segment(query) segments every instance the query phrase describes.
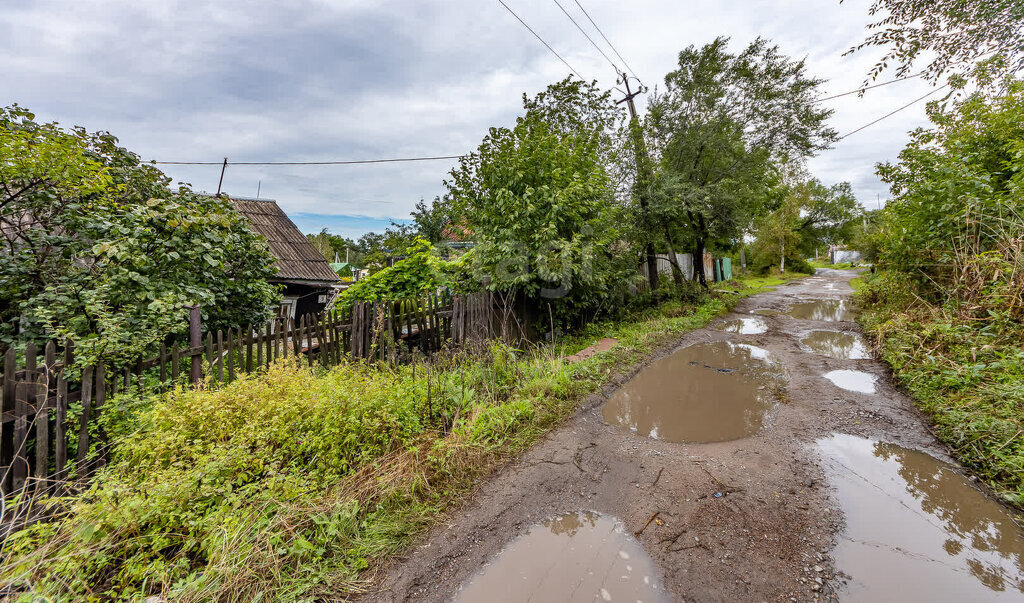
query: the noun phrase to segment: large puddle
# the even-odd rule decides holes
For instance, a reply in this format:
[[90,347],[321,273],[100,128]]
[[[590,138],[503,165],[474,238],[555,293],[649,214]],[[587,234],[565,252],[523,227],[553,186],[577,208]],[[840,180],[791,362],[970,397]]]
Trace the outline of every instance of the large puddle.
[[647,367],[610,397],[602,410],[606,423],[619,425],[653,438],[677,442],[713,442],[737,439],[754,434],[760,429],[765,414],[775,403],[775,390],[782,386],[784,371],[780,363],[773,360],[768,351],[754,346],[723,341],[691,345],[681,349]]
[[655,566],[640,544],[612,517],[590,512],[566,514],[531,527],[527,532],[512,542],[459,591],[455,600],[464,603],[486,603],[511,601],[560,602],[620,601],[625,602],[667,602],[671,599],[660,584]]
[[721,330],[733,333],[749,335],[766,333],[768,329],[768,325],[765,319],[758,317],[743,317],[734,319],[724,320],[716,326]]
[[1016,525],[1004,508],[971,486],[971,482],[954,471],[950,466],[924,453],[848,435],[837,435],[817,442],[846,518],[846,530],[835,551],[836,568],[851,576],[847,590],[840,599],[855,601],[942,601],[1021,600],[1024,589],[1024,531]]
[[805,320],[826,321],[853,321],[855,317],[852,307],[846,300],[833,300],[819,300],[797,303],[790,307],[788,315],[794,318]]
[[811,332],[800,341],[813,352],[839,359],[864,359],[871,357],[866,347],[857,335],[838,331],[816,330]]
[[866,372],[853,370],[836,370],[825,373],[824,377],[840,388],[845,390],[850,391],[868,394],[874,394],[876,391],[876,386],[877,376]]

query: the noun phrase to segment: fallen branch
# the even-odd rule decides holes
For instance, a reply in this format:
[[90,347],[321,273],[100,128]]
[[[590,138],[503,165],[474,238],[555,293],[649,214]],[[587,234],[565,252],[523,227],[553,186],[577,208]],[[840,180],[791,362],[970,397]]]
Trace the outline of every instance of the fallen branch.
[[656,511],[650,516],[642,527],[638,531],[634,532],[634,536],[638,538],[655,519],[660,513],[660,511]]

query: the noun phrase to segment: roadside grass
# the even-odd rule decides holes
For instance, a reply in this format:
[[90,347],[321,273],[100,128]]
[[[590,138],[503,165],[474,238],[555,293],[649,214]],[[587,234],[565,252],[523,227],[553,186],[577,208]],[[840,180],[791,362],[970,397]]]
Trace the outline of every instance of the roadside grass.
[[[34,509],[55,516],[13,535],[3,544],[2,581],[24,601],[133,599],[154,595],[185,601],[317,600],[352,596],[368,586],[377,568],[444,516],[478,481],[571,415],[581,401],[627,367],[634,366],[684,332],[705,326],[740,299],[791,279],[787,276],[730,282],[692,302],[668,301],[622,320],[591,325],[582,334],[524,352],[496,343],[425,362],[401,366],[350,364],[323,370],[284,360],[264,374],[245,376],[215,392],[178,389],[159,397],[134,420],[138,428],[113,444],[110,462],[82,494],[37,501]],[[617,338],[616,347],[569,365],[564,356],[603,337]]]
[[815,268],[822,268],[839,269],[843,270],[855,268],[863,267],[863,264],[857,265],[849,262],[845,262],[836,264],[832,264],[826,261],[820,260],[812,260],[807,263]]
[[1018,322],[1002,318],[997,313],[985,320],[964,320],[946,308],[929,303],[915,294],[912,286],[895,275],[883,272],[864,280],[855,297],[863,307],[859,320],[881,356],[892,368],[898,380],[934,422],[937,435],[947,444],[955,457],[992,487],[1003,499],[1024,509],[1024,327]]

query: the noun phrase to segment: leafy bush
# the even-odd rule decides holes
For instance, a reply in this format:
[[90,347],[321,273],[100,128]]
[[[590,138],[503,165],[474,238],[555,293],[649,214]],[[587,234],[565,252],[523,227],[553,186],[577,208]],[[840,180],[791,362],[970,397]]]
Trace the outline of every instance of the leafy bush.
[[[113,449],[113,459],[82,497],[46,503],[65,516],[56,522],[36,524],[7,542],[5,576],[31,579],[35,594],[56,593],[122,598],[158,593],[201,600],[231,592],[231,598],[251,600],[263,589],[274,599],[300,596],[314,586],[356,579],[382,536],[365,529],[375,514],[404,503],[413,517],[441,494],[430,492],[430,474],[443,469],[454,447],[465,445],[482,450],[504,445],[547,408],[579,389],[563,366],[495,344],[480,357],[459,357],[437,367],[343,365],[321,375],[292,361],[275,364],[265,376],[245,377],[215,392],[179,389],[164,396],[136,419],[137,430],[121,438]],[[397,547],[412,528],[396,526],[402,536],[387,534],[388,546]],[[415,474],[405,475],[401,467],[386,468],[401,460],[418,462]],[[364,484],[360,470],[372,472],[374,480]],[[401,478],[395,489],[380,481]],[[426,494],[420,503],[408,502]]]
[[343,292],[339,303],[345,306],[350,306],[357,301],[365,302],[413,298],[445,288],[459,292],[473,291],[479,288],[470,271],[472,251],[452,261],[444,261],[436,255],[434,247],[427,241],[420,238],[407,251],[407,257],[356,282]]
[[938,435],[947,443],[960,461],[974,470],[1009,502],[1024,507],[1024,441],[1019,437],[1024,431],[1024,351],[1019,344],[1024,338],[1024,327],[1018,322],[993,318],[984,322],[964,319],[949,308],[929,303],[918,294],[923,285],[907,275],[886,270],[872,278],[857,295],[859,303],[868,307],[860,319],[880,350],[882,358],[891,365],[898,379],[936,423]]
[[141,163],[138,156],[117,145],[117,139],[107,133],[88,134],[81,128],[66,130],[55,124],[37,124],[32,114],[16,105],[0,109],[0,237],[6,253],[0,265],[0,349],[55,337],[74,341],[78,361],[91,363],[101,355],[112,361],[150,353],[167,335],[187,329],[187,305],[202,303],[204,326],[214,329],[261,323],[279,294],[266,280],[275,273],[268,245],[226,201],[192,193],[186,186],[172,192],[169,178],[152,166]]

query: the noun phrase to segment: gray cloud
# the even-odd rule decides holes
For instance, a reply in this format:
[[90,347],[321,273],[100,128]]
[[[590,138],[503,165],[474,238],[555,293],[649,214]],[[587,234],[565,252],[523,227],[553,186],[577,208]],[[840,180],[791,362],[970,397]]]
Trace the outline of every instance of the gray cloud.
[[[495,2],[464,0],[441,2],[329,0],[187,2],[183,0],[0,0],[0,104],[17,102],[34,110],[41,119],[111,131],[146,159],[216,161],[226,156],[235,161],[289,161],[459,154],[473,150],[489,126],[510,124],[518,112],[522,92],[531,94],[566,75],[567,69]],[[700,2],[581,0],[640,76],[652,86],[673,66],[680,48],[730,34],[736,49],[760,34],[774,40],[793,56],[807,57],[810,72],[829,79],[828,91],[837,92],[859,86],[875,55],[840,56],[863,37],[868,2],[744,1]],[[224,190],[238,194],[273,196],[290,212],[405,218],[415,201],[443,193],[441,182],[454,162],[341,167],[229,167]],[[873,175],[875,162],[894,159],[906,140],[906,131],[925,122],[922,104],[848,139],[809,163],[813,173],[828,182],[848,179],[866,204],[887,191]],[[510,5],[586,77],[613,86],[612,70],[549,0],[509,0]],[[833,126],[847,132],[924,93],[924,83],[909,82],[830,102],[837,110]],[[167,167],[168,174],[204,190],[216,189],[219,167]],[[564,2],[577,15],[573,2]]]

